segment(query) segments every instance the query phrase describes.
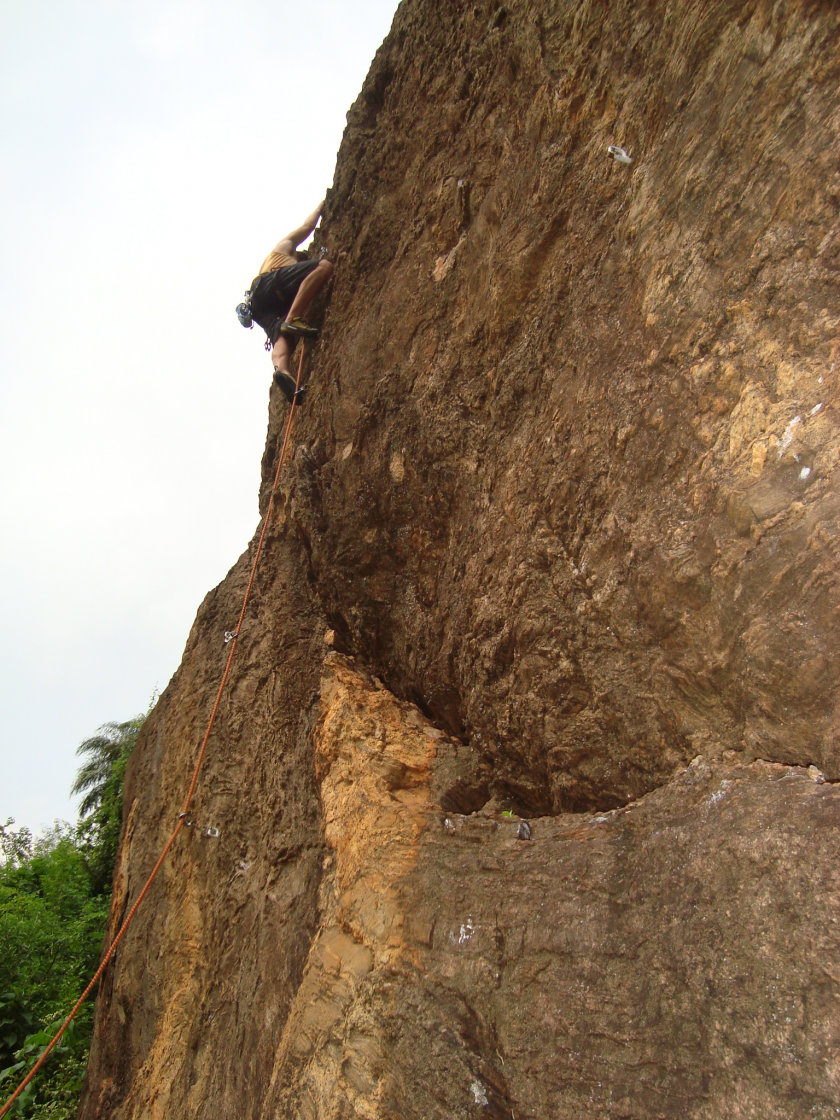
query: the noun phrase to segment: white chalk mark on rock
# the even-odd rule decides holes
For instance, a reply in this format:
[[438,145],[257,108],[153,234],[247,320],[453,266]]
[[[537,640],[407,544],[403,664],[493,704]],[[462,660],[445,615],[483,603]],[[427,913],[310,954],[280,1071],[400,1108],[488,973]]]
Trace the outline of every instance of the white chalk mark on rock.
[[732,783],[728,780],[724,779],[721,783],[720,787],[709,797],[708,802],[710,805],[719,803],[725,796]]
[[479,1081],[475,1081],[470,1084],[470,1089],[473,1095],[474,1103],[483,1107],[488,1107],[489,1101],[484,1088]]
[[[477,928],[473,924],[470,916],[465,923],[461,924],[459,933],[456,944],[461,945],[470,940]],[[450,940],[455,944],[455,935],[450,932]]]

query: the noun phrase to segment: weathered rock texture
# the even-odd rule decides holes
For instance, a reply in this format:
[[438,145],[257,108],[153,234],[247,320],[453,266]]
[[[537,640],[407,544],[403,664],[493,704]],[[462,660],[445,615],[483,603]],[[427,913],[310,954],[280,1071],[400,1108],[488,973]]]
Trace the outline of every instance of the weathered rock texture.
[[[840,1112],[840,830],[838,504],[840,313],[840,12],[830,2],[630,2],[405,0],[350,116],[320,239],[337,265],[290,466],[195,809],[199,826],[178,846],[104,981],[82,1117],[126,1120],[318,1118],[829,1118]],[[174,820],[211,704],[250,564],[248,553],[201,606],[182,664],[149,720],[130,767],[112,923],[130,906]],[[286,405],[272,397],[263,479],[271,479]],[[611,143],[631,152],[629,168],[606,158]]]

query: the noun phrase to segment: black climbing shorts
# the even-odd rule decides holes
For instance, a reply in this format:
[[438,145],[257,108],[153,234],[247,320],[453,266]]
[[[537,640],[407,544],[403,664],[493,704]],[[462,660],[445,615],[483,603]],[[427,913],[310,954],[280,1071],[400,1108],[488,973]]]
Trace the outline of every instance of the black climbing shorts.
[[305,277],[318,267],[319,261],[313,260],[305,260],[261,275],[255,279],[252,285],[250,298],[252,317],[266,332],[272,345],[279,334],[279,328],[287,313]]
[[304,260],[277,270],[272,274],[275,278],[273,288],[281,297],[285,297],[290,305],[303,281],[309,273],[315,270],[320,262],[316,260]]

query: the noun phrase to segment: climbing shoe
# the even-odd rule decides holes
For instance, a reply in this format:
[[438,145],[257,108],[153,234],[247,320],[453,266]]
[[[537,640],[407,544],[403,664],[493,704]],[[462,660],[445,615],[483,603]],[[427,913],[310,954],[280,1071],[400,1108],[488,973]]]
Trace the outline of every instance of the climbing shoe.
[[298,404],[302,403],[304,391],[304,386],[296,390],[296,386],[295,379],[288,374],[280,370],[275,370],[273,376],[274,383],[278,386],[286,398],[290,403],[297,397]]
[[318,330],[312,327],[302,318],[296,317],[287,321],[283,321],[280,327],[280,332],[285,335],[314,339],[318,337]]

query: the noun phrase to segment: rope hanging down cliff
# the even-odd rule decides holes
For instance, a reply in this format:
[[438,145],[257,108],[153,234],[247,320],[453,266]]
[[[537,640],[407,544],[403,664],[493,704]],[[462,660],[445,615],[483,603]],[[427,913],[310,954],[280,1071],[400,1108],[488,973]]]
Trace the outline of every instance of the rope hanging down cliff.
[[196,789],[207,746],[234,657],[241,628],[249,602],[265,536],[272,514],[280,472],[284,463],[299,391],[305,348],[302,343],[295,387],[285,427],[283,440],[270,495],[239,617],[230,641],[230,649],[182,809],[175,827],[137,898],[113,939],[94,975],[56,1034],[46,1047],[33,1067],[0,1110],[0,1120],[5,1116],[24,1090],[29,1085],[61,1038],[99,980],[125,934],[179,834],[187,822],[189,808]]

